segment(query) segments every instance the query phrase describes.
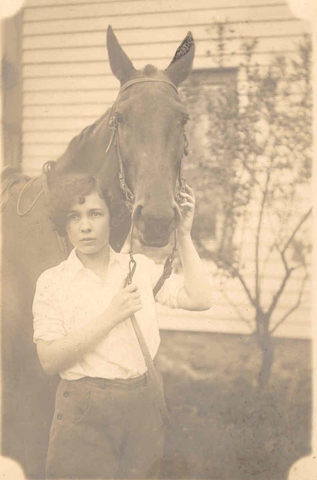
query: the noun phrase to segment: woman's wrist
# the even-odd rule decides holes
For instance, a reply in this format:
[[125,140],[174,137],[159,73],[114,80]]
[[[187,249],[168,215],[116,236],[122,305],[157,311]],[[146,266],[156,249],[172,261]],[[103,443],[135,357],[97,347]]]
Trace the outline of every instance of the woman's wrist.
[[102,330],[104,334],[106,334],[110,332],[119,322],[118,317],[111,307],[108,307],[101,316]]
[[178,244],[185,243],[189,241],[192,241],[191,232],[181,232],[177,231],[177,238]]

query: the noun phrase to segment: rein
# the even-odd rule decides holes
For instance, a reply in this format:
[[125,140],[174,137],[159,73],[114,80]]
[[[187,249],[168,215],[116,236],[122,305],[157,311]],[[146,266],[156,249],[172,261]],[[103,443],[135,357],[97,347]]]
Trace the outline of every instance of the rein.
[[1,173],[0,196],[0,211],[1,213],[4,209],[10,197],[10,190],[12,186],[20,180],[20,177],[18,172],[15,168],[10,166],[6,166],[2,171]]
[[27,192],[31,186],[40,176],[35,176],[37,177],[32,178],[24,187],[20,193],[17,202],[17,214],[22,217],[29,213],[35,205],[40,197],[44,192],[44,190],[42,187],[41,189],[29,207],[24,211],[21,210],[21,203],[23,194]]
[[[42,169],[43,171],[41,175],[33,178],[26,184],[20,193],[17,202],[17,214],[22,217],[28,214],[34,207],[42,194],[46,199],[49,193],[48,178],[48,174],[54,162],[50,161],[44,164]],[[35,180],[40,178],[42,179],[42,187],[29,207],[24,211],[21,210],[21,205],[22,197],[29,189]],[[68,250],[65,238],[60,236],[54,229],[54,231],[59,247],[63,260],[67,259],[68,255]]]
[[[29,181],[24,187],[20,193],[17,202],[17,214],[22,217],[31,211],[39,199],[41,195],[47,196],[49,192],[48,185],[47,176],[52,166],[56,162],[52,161],[48,161],[43,165],[42,170],[42,174],[32,178]],[[23,195],[27,192],[33,183],[40,178],[42,178],[42,187],[29,207],[24,211],[21,210],[21,204]]]

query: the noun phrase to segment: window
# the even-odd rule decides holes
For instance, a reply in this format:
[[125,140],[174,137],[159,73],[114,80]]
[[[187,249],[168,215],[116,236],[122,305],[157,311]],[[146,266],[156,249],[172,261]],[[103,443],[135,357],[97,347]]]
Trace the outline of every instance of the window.
[[211,252],[231,255],[232,249],[233,224],[230,220],[230,202],[232,194],[231,187],[232,166],[235,156],[235,149],[237,145],[235,141],[236,132],[234,127],[235,117],[235,110],[238,106],[237,99],[237,69],[205,69],[193,71],[189,78],[180,88],[180,95],[187,107],[190,117],[190,121],[186,127],[186,133],[189,144],[189,155],[188,160],[184,162],[184,174],[187,181],[195,190],[197,201],[195,221],[193,231],[193,235],[203,255]]

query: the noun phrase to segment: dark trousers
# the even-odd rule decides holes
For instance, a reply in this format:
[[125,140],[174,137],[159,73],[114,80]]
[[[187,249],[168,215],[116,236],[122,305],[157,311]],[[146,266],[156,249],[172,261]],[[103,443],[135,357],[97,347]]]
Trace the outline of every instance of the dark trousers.
[[153,396],[145,375],[136,379],[118,380],[92,379],[88,377],[73,381],[61,380],[57,390],[55,412],[51,428],[46,468],[46,479],[107,479],[112,478],[143,479],[158,478],[163,451],[165,428],[158,410],[153,400]]

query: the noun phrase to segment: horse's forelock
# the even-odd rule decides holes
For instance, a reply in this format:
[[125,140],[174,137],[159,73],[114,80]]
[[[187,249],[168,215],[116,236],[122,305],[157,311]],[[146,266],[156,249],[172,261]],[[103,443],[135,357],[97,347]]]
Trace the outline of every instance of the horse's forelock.
[[150,64],[148,64],[144,67],[143,71],[144,75],[149,76],[151,77],[156,76],[158,71],[156,67]]

